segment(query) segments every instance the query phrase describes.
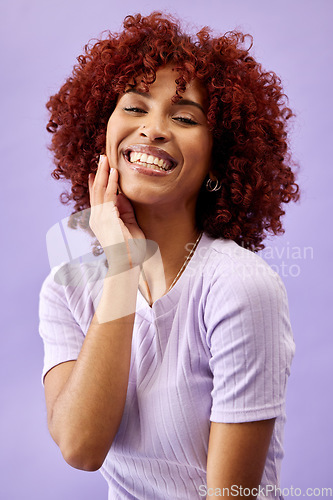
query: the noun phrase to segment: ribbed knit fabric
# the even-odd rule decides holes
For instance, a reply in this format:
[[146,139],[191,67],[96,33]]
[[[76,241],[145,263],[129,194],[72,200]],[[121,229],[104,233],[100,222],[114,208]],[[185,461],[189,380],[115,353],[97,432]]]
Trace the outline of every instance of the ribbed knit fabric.
[[[181,500],[202,498],[206,479],[206,466],[210,421],[231,423],[276,418],[261,485],[279,485],[280,466],[283,455],[282,439],[285,420],[285,398],[286,384],[294,351],[294,343],[290,325],[286,292],[279,276],[257,255],[239,246],[231,240],[214,240],[204,234],[189,264],[173,288],[150,307],[139,291],[133,336],[130,374],[126,402],[120,427],[101,470],[109,485],[109,500],[137,499],[142,500]],[[53,272],[43,283],[40,300],[40,333],[44,341],[45,357],[43,374],[59,363],[77,358],[100,296],[105,272],[105,265],[80,264],[75,272],[75,286],[61,286],[55,282]],[[69,265],[64,267],[63,275],[73,273]],[[258,495],[259,499],[276,498]]]

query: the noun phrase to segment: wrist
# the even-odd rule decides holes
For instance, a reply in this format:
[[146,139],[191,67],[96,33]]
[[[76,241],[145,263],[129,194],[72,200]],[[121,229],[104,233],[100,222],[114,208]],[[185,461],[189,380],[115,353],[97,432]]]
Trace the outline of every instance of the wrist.
[[104,279],[102,295],[96,310],[96,316],[98,323],[105,323],[128,316],[135,313],[136,309],[136,301],[141,269],[139,265],[115,275],[106,275]]
[[108,264],[108,275],[113,276],[124,272],[137,266],[141,266],[146,257],[147,243],[145,239],[133,239],[135,238],[104,247],[103,248]]

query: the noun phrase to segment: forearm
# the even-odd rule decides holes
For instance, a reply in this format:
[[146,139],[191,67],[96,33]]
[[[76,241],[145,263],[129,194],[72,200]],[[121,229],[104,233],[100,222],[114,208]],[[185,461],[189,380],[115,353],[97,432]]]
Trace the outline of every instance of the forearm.
[[66,460],[74,467],[92,470],[101,466],[117,431],[121,420],[126,397],[130,364],[132,335],[134,320],[136,299],[140,270],[138,266],[128,271],[105,279],[101,299],[88,331],[79,356],[67,381],[54,403],[52,413],[49,417],[49,428],[52,436],[60,448]]

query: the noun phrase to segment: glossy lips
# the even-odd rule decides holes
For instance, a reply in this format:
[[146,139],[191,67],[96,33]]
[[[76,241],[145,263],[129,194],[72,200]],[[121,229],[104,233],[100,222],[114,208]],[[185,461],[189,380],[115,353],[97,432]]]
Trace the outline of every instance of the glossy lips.
[[125,158],[135,170],[145,173],[150,173],[151,175],[160,174],[164,175],[171,172],[175,168],[177,164],[176,160],[165,151],[159,148],[142,145],[134,145],[125,149],[123,153]]

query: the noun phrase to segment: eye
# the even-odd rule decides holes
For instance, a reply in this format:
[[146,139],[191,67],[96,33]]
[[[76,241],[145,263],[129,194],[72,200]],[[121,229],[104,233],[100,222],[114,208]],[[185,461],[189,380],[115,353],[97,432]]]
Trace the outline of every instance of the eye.
[[132,106],[128,106],[128,107],[123,108],[123,110],[132,113],[136,113],[144,114],[148,113],[144,110],[140,108]]
[[197,122],[192,119],[185,117],[174,117],[173,119],[174,121],[178,121],[185,124],[190,125],[197,125]]

